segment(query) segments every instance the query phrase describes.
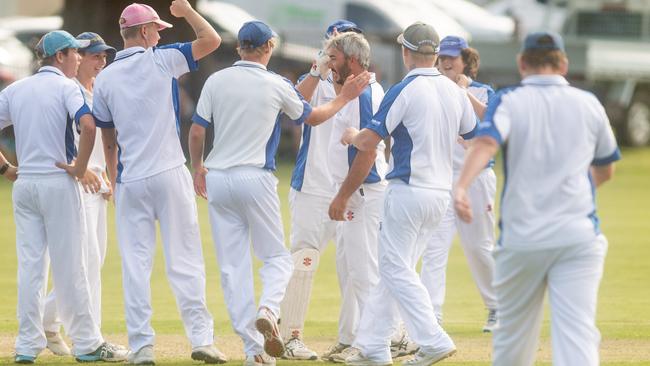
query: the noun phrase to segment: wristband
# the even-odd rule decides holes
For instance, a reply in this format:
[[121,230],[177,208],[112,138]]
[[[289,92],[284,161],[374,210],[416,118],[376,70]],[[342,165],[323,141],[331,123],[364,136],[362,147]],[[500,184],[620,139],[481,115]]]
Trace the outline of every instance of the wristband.
[[315,78],[319,78],[320,79],[321,77],[317,67],[312,67],[309,72],[309,75]]
[[4,175],[6,171],[7,171],[10,166],[11,165],[7,162],[6,162],[1,166],[0,167],[0,175]]

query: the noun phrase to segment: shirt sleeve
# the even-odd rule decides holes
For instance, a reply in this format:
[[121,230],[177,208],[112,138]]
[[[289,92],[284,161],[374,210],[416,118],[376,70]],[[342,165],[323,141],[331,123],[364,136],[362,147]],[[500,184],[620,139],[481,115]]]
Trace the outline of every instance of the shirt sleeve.
[[75,122],[78,125],[81,117],[86,114],[92,114],[90,108],[86,103],[81,88],[77,84],[70,80],[66,87],[65,98],[65,104],[69,115]]
[[0,130],[1,130],[12,125],[9,107],[8,92],[7,87],[2,91],[0,91]]
[[281,93],[282,97],[282,112],[297,124],[303,123],[311,113],[312,107],[302,96],[288,79],[283,78],[282,89]]
[[212,123],[213,116],[212,113],[212,103],[210,89],[211,82],[209,78],[205,83],[198,101],[197,105],[196,110],[192,118],[193,123],[195,123],[206,128]]
[[465,91],[461,90],[461,104],[462,112],[461,119],[459,127],[459,134],[465,139],[471,139],[475,134],[477,126],[477,118],[470,101],[469,97],[465,95]]
[[154,47],[154,54],[161,64],[163,68],[176,78],[177,78],[188,72],[198,70],[198,62],[194,58],[192,54],[192,45],[191,41],[186,43],[176,43]]
[[104,96],[103,90],[100,85],[96,85],[94,90],[93,97],[93,107],[92,111],[96,126],[100,128],[107,128],[105,129],[115,128],[112,115],[108,107]]
[[619,149],[613,132],[608,118],[604,109],[598,102],[599,118],[599,128],[597,132],[597,136],[595,154],[592,164],[598,166],[610,164],[621,159],[621,154]]
[[407,107],[406,99],[401,93],[401,89],[394,86],[386,93],[378,109],[367,128],[375,132],[383,139],[389,136],[401,122],[406,111]]
[[483,121],[479,123],[476,133],[476,137],[483,136],[488,136],[496,140],[499,144],[503,144],[507,140],[511,127],[511,118],[506,104],[505,106],[502,102],[505,95],[515,89],[507,88],[496,93],[489,102]]

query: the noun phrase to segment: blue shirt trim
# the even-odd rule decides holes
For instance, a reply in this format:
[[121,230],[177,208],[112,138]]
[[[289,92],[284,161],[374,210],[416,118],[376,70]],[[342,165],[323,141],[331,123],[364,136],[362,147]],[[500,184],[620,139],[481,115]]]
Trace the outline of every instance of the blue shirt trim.
[[84,103],[80,109],[75,113],[74,120],[78,125],[80,120],[80,119],[83,115],[87,114],[91,114],[92,115],[91,111],[87,104]]
[[291,187],[297,191],[301,191],[304,181],[304,177],[306,169],[307,159],[309,150],[311,131],[312,126],[305,124],[303,126],[302,143],[300,147],[297,155],[296,162],[294,170],[292,174],[291,183]]
[[74,138],[74,125],[73,127],[75,121],[68,116],[67,115],[66,121],[65,138],[66,156],[67,164],[71,164],[73,160],[77,157],[77,153],[78,153]]
[[[359,109],[359,130],[368,127],[371,123],[373,115],[372,89],[371,85],[368,85],[358,97]],[[373,163],[370,171],[363,183],[376,183],[382,181],[377,171],[376,164]],[[348,164],[350,168],[357,154],[358,149],[352,145],[348,145]]]
[[464,140],[468,140],[473,138],[475,137],[478,126],[478,124],[476,124],[472,130],[464,134],[461,134],[461,136]]
[[172,78],[172,98],[174,113],[176,121],[176,127],[179,138],[181,137],[181,126],[180,103],[180,96],[178,82],[177,78]]
[[399,179],[408,184],[410,183],[411,169],[411,156],[413,148],[413,142],[407,129],[403,122],[401,122],[392,133],[394,143],[391,150],[394,166],[392,171],[387,174],[386,179]]
[[96,127],[103,128],[101,129],[106,129],[115,128],[113,121],[102,121],[99,119],[94,115],[93,114],[93,119],[94,117]]
[[601,233],[600,228],[600,220],[597,214],[596,203],[596,187],[593,181],[593,178],[590,171],[588,170],[587,174],[591,189],[592,198],[593,206],[594,208],[592,212],[588,214],[588,218],[591,220],[594,227],[594,231],[597,236]]
[[408,77],[391,87],[384,96],[377,112],[373,117],[367,128],[377,133],[380,137],[385,138],[391,134],[387,131],[386,122],[387,115],[396,99],[404,88],[418,76],[417,74]]
[[194,123],[206,128],[210,125],[210,122],[207,120],[203,118],[202,118],[196,111],[192,117],[192,120]]
[[121,145],[120,147],[119,143],[116,143],[118,150],[117,159],[118,157],[117,172],[116,183],[121,183],[121,176],[124,169],[124,166],[121,160],[121,156],[122,152]]
[[475,137],[486,136],[493,138],[501,145],[504,143],[503,139],[494,122],[494,116],[502,101],[502,97],[508,93],[516,89],[519,85],[515,86],[509,87],[500,90],[495,94],[489,102],[483,121],[479,123],[478,128],[475,134]]
[[275,159],[280,140],[281,130],[281,122],[282,113],[279,113],[276,119],[275,125],[267,143],[265,148],[266,154],[265,164],[263,168],[269,170],[275,171],[276,168]]
[[194,71],[198,69],[198,61],[194,59],[192,52],[192,42],[187,42],[185,43],[175,43],[154,47],[154,51],[157,49],[177,49],[182,53],[186,60],[190,71]]
[[596,166],[602,166],[610,164],[621,159],[621,153],[619,148],[617,147],[613,153],[605,158],[595,159],[592,161],[591,165]]

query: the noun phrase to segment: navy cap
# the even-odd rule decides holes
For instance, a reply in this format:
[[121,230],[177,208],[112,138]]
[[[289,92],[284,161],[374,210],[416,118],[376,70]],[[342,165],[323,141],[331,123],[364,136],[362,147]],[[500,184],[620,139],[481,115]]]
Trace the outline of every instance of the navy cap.
[[96,33],[92,32],[85,32],[80,34],[75,38],[78,40],[89,40],[90,44],[86,47],[80,49],[80,51],[93,54],[98,53],[105,51],[110,58],[116,54],[116,49],[106,44],[102,37]]
[[442,56],[458,57],[461,53],[462,50],[468,48],[468,44],[467,44],[466,40],[461,37],[455,36],[447,36],[441,40],[440,47],[439,55]]
[[565,51],[564,47],[564,43],[560,35],[556,33],[552,32],[534,32],[527,35],[525,39],[522,47],[522,51],[531,50],[541,49],[550,50],[559,50],[563,52]]
[[261,46],[273,37],[277,37],[277,34],[266,24],[260,21],[251,21],[244,23],[238,33],[239,48],[256,48]]
[[91,42],[87,40],[77,40],[72,35],[65,31],[61,30],[55,30],[47,33],[40,39],[36,46],[37,53],[44,57],[49,57],[54,55],[59,51],[70,48],[74,48],[77,49],[87,47]]
[[361,29],[354,23],[350,21],[346,20],[337,20],[328,27],[325,34],[326,38],[331,37],[335,31],[339,33],[350,32],[363,33]]

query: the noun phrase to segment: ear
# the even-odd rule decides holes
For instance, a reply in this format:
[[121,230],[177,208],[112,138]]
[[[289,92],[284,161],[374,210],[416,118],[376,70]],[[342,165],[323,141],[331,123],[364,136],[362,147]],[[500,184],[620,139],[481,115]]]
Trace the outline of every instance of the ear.
[[55,58],[56,62],[60,64],[64,62],[65,54],[61,51],[57,51],[56,55],[55,53]]
[[560,64],[560,68],[559,71],[562,76],[566,76],[568,74],[569,66],[569,61],[567,57],[565,56],[564,56]]
[[522,77],[524,77],[527,73],[527,69],[526,65],[523,61],[521,55],[522,54],[518,54],[516,60],[519,72]]

